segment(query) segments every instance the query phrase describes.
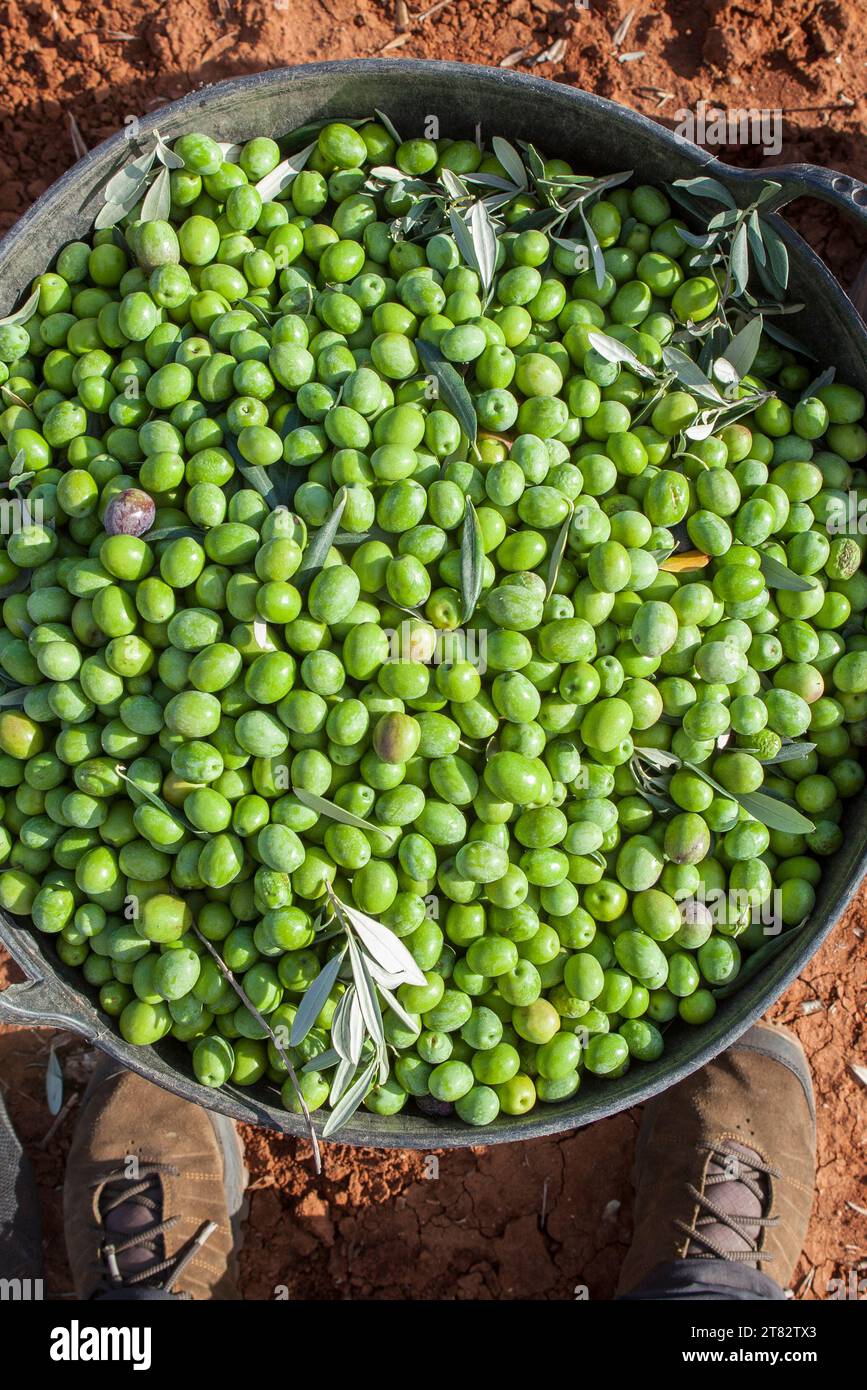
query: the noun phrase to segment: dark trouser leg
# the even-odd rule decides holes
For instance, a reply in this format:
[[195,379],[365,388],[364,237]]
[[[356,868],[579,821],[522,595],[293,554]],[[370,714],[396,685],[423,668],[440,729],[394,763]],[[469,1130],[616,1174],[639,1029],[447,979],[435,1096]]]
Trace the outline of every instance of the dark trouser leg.
[[0,1276],[6,1279],[37,1280],[42,1277],[42,1238],[40,1202],[33,1172],[12,1125],[0,1095]]
[[97,1293],[92,1301],[177,1301],[177,1296],[173,1293],[158,1289],[144,1287],[138,1288],[125,1288],[112,1291]]
[[707,1301],[781,1301],[785,1299],[785,1293],[771,1277],[745,1264],[728,1260],[683,1259],[660,1263],[634,1290],[618,1295],[618,1301],[678,1300]]

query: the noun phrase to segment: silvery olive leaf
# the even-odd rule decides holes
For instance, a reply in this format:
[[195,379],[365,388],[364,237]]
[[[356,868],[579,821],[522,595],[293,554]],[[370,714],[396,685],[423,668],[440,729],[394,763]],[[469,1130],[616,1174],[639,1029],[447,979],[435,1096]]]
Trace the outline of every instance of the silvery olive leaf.
[[601,289],[605,279],[606,269],[603,254],[596,234],[585,212],[583,204],[579,204],[579,212],[584,228],[593,267],[595,281],[598,289]]
[[470,173],[462,175],[466,182],[508,192],[511,198],[523,191],[521,187],[497,175],[485,173]]
[[0,320],[0,326],[25,325],[36,313],[41,291],[37,287],[21,307]]
[[300,566],[294,577],[296,587],[306,587],[315,574],[323,567],[333,544],[347,501],[347,490],[342,486],[336,495],[333,509],[327,521],[316,530],[305,549]]
[[528,179],[526,169],[520,155],[513,145],[502,137],[494,136],[492,140],[492,146],[494,154],[514,184],[523,191],[528,185]]
[[673,345],[665,345],[662,351],[663,362],[674,374],[679,382],[690,391],[718,403],[722,403],[722,397],[717,389],[691,357]]
[[740,225],[732,244],[730,263],[731,273],[736,292],[741,295],[746,289],[749,277],[749,260],[747,230],[745,225]]
[[386,969],[394,973],[401,973],[405,982],[420,985],[425,984],[425,978],[409,951],[395,934],[382,924],[353,906],[340,902],[339,909],[347,918],[371,956]]
[[[388,986],[383,985],[377,978],[379,992],[389,1008],[404,1024],[408,1029],[413,1029],[417,1026],[415,1021],[412,1017],[403,1007]],[[373,973],[373,966],[371,965],[371,973]]]
[[150,186],[143,200],[140,217],[143,222],[168,220],[171,210],[171,195],[170,172],[168,167],[162,166]]
[[354,982],[346,992],[350,997],[348,1008],[348,1026],[350,1059],[357,1063],[361,1057],[366,1036],[365,1018],[358,992],[357,986]]
[[760,315],[750,320],[732,339],[721,359],[717,359],[716,368],[723,360],[731,367],[735,381],[740,380],[748,374],[758,352],[763,329],[763,319]]
[[787,288],[789,275],[789,257],[784,243],[774,228],[765,219],[760,219],[761,223],[763,241],[767,252],[768,264],[775,281],[783,292]]
[[301,804],[323,816],[336,822],[376,834],[381,834],[388,839],[395,840],[399,835],[399,830],[394,827],[381,826],[345,810],[337,804],[304,789],[292,787],[292,792]]
[[804,390],[801,395],[800,399],[808,399],[814,397],[818,391],[833,383],[836,375],[836,368],[832,366],[827,368],[815,377]]
[[264,201],[273,201],[291,185],[298,173],[302,171],[316,146],[316,142],[312,142],[301,150],[285,159],[255,184],[255,188]]
[[697,198],[708,199],[723,203],[728,209],[735,209],[736,205],[733,197],[726,186],[718,180],[706,175],[701,175],[688,179],[678,179],[673,182],[672,187],[683,191]]
[[333,1078],[329,1098],[329,1105],[333,1107],[344,1093],[355,1075],[358,1064],[342,1057],[338,1065]]
[[462,201],[471,197],[470,191],[466,183],[452,170],[448,168],[442,168],[440,175],[440,180],[447,193],[452,200]]
[[352,936],[347,937],[348,952],[358,1003],[367,1033],[376,1042],[384,1041],[382,1018],[375,987],[368,971],[362,954]]
[[641,362],[632,350],[618,340],[596,330],[591,330],[587,336],[588,340],[592,347],[603,357],[609,361],[622,363],[628,366],[635,374],[648,379],[655,379],[655,374],[652,368]]
[[664,771],[675,769],[680,765],[680,761],[675,755],[660,749],[636,746],[635,752],[642,762],[659,771]]
[[319,974],[306,989],[300,1001],[290,1034],[290,1045],[294,1047],[299,1045],[307,1035],[325,1004],[336,980],[345,955],[344,951],[335,954],[323,967]]
[[388,114],[374,107],[374,114],[379,122],[398,146],[402,143],[402,139],[395,126]]
[[395,166],[380,165],[382,166],[373,166],[369,172],[369,179],[378,180],[385,183],[399,183],[404,181],[408,177],[405,173]]
[[375,1058],[364,1070],[338,1103],[332,1110],[322,1130],[323,1137],[329,1137],[348,1121],[362,1103],[377,1070],[377,1062]]
[[127,204],[132,198],[131,207],[137,201],[138,191],[149,173],[156,158],[156,149],[140,155],[123,166],[107,183],[104,190],[104,199],[106,203]]
[[341,1059],[338,1053],[333,1049],[327,1049],[311,1058],[301,1067],[301,1073],[308,1073],[312,1071],[323,1072],[332,1069],[340,1063]]
[[475,507],[469,496],[466,500],[466,510],[462,530],[460,552],[460,569],[462,608],[462,621],[467,622],[472,617],[481,594],[484,576],[484,562],[485,558],[483,538]]
[[[155,152],[157,158],[163,166],[169,169],[180,169],[185,167],[185,163],[182,157],[174,152],[164,140],[159,131],[155,129],[154,134],[156,145]],[[233,157],[223,152],[224,161]],[[241,146],[228,147],[239,151]]]
[[343,1059],[351,1062],[350,1013],[354,989],[351,985],[343,994],[339,1000],[332,1017],[331,1028],[331,1037],[332,1045]]

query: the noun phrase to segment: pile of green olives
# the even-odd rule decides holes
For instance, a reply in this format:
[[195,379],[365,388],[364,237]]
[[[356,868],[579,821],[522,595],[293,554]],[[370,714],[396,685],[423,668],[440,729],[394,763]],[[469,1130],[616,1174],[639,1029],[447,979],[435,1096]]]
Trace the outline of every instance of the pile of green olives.
[[[587,1074],[605,1079],[662,1055],[665,1024],[702,1025],[765,938],[810,916],[824,859],[840,848],[845,801],[861,791],[867,727],[866,539],[830,524],[851,495],[866,497],[864,393],[839,381],[816,387],[796,354],[764,335],[743,388],[762,403],[700,438],[686,435],[706,403],[674,381],[660,394],[653,379],[599,350],[602,333],[654,374],[672,337],[718,313],[723,278],[702,265],[664,191],[646,185],[613,187],[586,205],[603,267],[579,266],[573,244],[540,228],[541,199],[531,184],[498,208],[495,264],[489,277],[446,218],[432,231],[409,214],[442,175],[510,177],[497,157],[468,140],[398,139],[380,120],[322,126],[299,173],[280,176],[285,145],[257,136],[229,155],[206,133],[176,139],[167,218],[143,221],[141,200],[118,224],[66,245],[33,286],[35,313],[0,325],[0,473],[6,518],[0,559],[0,908],[47,937],[132,1045],[178,1040],[204,1086],[271,1084],[293,1111],[301,1105],[274,1035],[290,1036],[301,999],[343,940],[329,908],[335,898],[374,918],[405,944],[424,978],[381,1002],[391,1074],[370,1084],[365,1107],[389,1115],[410,1103],[478,1125],[573,1097]],[[331,1022],[352,974],[345,961],[310,1030],[289,1052],[308,1108],[328,1106],[333,1077]],[[651,795],[636,766],[646,754],[669,754],[663,790]],[[240,1002],[206,942],[239,981],[258,1014]],[[574,175],[565,160],[548,159],[547,179]],[[761,804],[796,812],[788,830]]]

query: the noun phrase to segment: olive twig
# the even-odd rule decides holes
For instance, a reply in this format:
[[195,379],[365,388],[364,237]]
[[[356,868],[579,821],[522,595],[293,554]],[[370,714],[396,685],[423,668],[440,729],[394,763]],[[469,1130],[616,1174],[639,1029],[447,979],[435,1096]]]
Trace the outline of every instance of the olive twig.
[[317,1177],[322,1171],[321,1151],[306,1101],[301,1090],[295,1070],[285,1048],[258,1008],[253,1003],[214,947],[194,923],[192,929],[197,938],[202,942],[213,959],[220,973],[229,984],[254,1018],[266,1031],[287,1071],[300,1104],[301,1111],[306,1124],[313,1152],[314,1166]]

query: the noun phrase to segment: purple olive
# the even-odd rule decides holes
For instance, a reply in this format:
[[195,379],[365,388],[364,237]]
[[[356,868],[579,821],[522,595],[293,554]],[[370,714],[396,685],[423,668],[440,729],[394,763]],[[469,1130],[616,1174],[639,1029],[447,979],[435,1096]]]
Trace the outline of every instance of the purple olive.
[[104,516],[104,530],[109,535],[125,534],[135,536],[140,536],[147,532],[153,524],[155,515],[155,504],[152,498],[142,490],[137,488],[128,488],[112,497],[107,506]]
[[430,1096],[415,1097],[416,1107],[425,1115],[435,1117],[444,1117],[452,1115],[455,1109],[453,1102],[442,1101]]

